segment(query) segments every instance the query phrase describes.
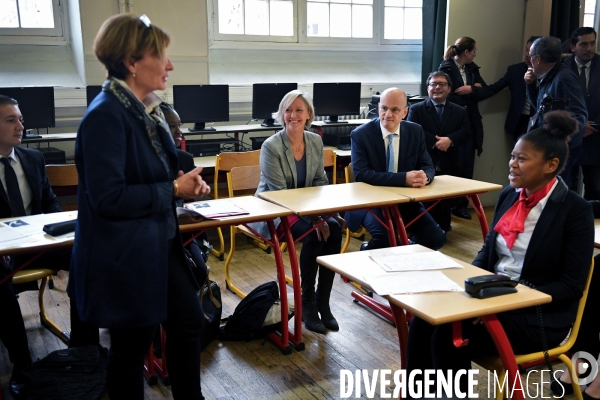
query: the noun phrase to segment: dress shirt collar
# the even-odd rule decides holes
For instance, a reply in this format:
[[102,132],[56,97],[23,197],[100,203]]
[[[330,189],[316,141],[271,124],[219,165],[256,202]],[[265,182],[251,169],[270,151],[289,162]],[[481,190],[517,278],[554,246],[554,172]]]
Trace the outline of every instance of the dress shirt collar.
[[582,64],[578,61],[576,57],[574,57],[577,66],[577,70],[580,71],[582,66],[585,66],[587,70],[588,71],[589,71],[591,64],[591,60],[584,64]]
[[456,65],[461,72],[464,72],[465,71],[465,67],[464,65],[460,65],[456,60],[453,60]]
[[380,121],[380,127],[382,132],[382,136],[385,142],[387,140],[387,136],[391,134],[395,134],[399,135],[400,133],[400,124],[398,127],[396,131],[395,132],[391,132],[387,131],[387,130]]

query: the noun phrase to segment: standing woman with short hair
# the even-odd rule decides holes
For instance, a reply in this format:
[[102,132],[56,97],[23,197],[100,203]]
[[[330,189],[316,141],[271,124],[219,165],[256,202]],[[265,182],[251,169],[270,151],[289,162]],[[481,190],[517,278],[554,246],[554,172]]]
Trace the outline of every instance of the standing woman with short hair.
[[175,197],[189,198],[208,193],[209,188],[199,175],[201,167],[184,174],[180,169],[174,142],[159,106],[161,100],[153,91],[166,89],[167,77],[173,66],[165,52],[171,38],[144,15],[120,14],[106,20],[95,38],[94,52],[109,73],[101,92],[90,105],[80,124],[75,145],[75,160],[79,176],[78,204],[79,208],[68,289],[69,295],[76,300],[78,314],[83,321],[109,330],[111,342],[107,372],[107,385],[110,399],[144,399],[143,361],[157,326],[162,323],[167,333],[166,351],[174,399],[203,399],[200,386],[200,336],[204,320],[202,308],[196,293],[199,287],[185,258],[175,212]]
[[[445,72],[450,78],[452,83],[452,89],[447,101],[466,107],[471,127],[472,137],[457,149],[460,155],[459,159],[463,160],[461,177],[472,179],[474,170],[475,150],[479,157],[483,150],[483,140],[484,136],[482,118],[478,108],[478,101],[483,99],[483,93],[479,93],[479,88],[487,85],[479,73],[479,67],[473,61],[476,56],[477,46],[475,40],[469,37],[461,37],[452,45],[447,48],[444,55],[444,60],[440,65],[438,70]],[[471,219],[470,215],[467,211],[468,202],[466,198],[460,198],[453,214],[462,218]]]

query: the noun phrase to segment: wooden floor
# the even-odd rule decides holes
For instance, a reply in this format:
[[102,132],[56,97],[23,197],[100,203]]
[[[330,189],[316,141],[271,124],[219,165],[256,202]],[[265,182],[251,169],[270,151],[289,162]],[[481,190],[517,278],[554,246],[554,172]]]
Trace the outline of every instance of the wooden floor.
[[[206,399],[340,399],[340,370],[385,369],[397,370],[400,366],[396,330],[392,325],[360,305],[353,303],[351,296],[352,287],[336,277],[332,295],[331,308],[340,325],[340,331],[320,335],[304,330],[305,350],[284,356],[275,345],[267,341],[235,342],[213,342],[202,353],[202,389]],[[238,247],[231,269],[232,279],[247,293],[260,283],[275,279],[274,257],[250,245],[239,234]],[[66,346],[39,324],[36,292],[21,293],[20,301],[28,334],[29,343],[34,360],[42,358],[50,352]],[[453,230],[447,235],[447,243],[442,252],[467,262],[471,262],[483,243],[481,233],[476,217],[469,221],[453,218]],[[61,272],[56,279],[56,289],[47,291],[45,298],[46,307],[51,317],[61,326],[69,329],[69,304],[65,290],[69,273]],[[219,283],[223,296],[223,316],[230,316],[240,299],[225,289],[223,263],[211,256],[208,263],[211,268],[211,278]],[[0,377],[3,388],[4,399],[11,399],[8,388],[11,367],[5,347],[0,346]],[[145,390],[146,399],[172,399],[171,390],[160,383]],[[486,372],[480,369],[479,382],[480,398],[488,398]],[[357,251],[361,242],[353,238],[348,251]],[[104,345],[108,347],[110,339],[104,330],[101,336]],[[382,398],[378,387],[374,398]],[[490,207],[486,212],[490,221],[492,211]],[[367,399],[364,389],[361,395]],[[547,388],[544,396],[549,396]]]

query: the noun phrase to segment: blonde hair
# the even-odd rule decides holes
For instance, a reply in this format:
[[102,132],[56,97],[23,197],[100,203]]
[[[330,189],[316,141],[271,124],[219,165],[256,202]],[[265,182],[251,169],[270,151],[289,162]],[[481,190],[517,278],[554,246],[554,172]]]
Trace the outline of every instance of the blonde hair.
[[111,17],[103,23],[95,39],[94,46],[94,52],[99,61],[106,67],[109,76],[124,80],[130,73],[125,64],[129,59],[140,60],[149,51],[153,52],[158,59],[164,57],[166,48],[170,42],[170,37],[166,32],[154,25],[147,26],[136,14],[120,14]]
[[456,56],[462,54],[465,50],[472,51],[474,48],[476,43],[475,40],[469,37],[462,37],[457,39],[454,45],[449,46],[446,50],[444,54],[444,59],[447,60],[453,59]]
[[294,102],[297,97],[301,97],[306,105],[309,116],[305,124],[305,128],[309,128],[314,120],[314,107],[312,99],[308,93],[298,90],[294,90],[287,93],[283,98],[280,103],[278,111],[272,114],[273,119],[283,126],[285,126],[284,114],[287,108]]

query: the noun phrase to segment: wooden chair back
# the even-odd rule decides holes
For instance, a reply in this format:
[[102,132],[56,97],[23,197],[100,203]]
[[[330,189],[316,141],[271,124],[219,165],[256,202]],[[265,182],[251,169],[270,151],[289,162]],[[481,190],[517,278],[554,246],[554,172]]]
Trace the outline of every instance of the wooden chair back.
[[46,166],[46,172],[51,185],[53,187],[78,186],[78,175],[77,170],[75,164],[51,164]]
[[229,197],[235,197],[235,192],[245,190],[254,190],[258,187],[260,180],[260,175],[261,173],[259,165],[250,166],[234,167],[227,173],[228,187],[228,191]]
[[229,172],[233,167],[250,166],[255,166],[260,164],[260,150],[254,150],[256,151],[242,152],[223,152],[217,155],[215,161],[214,184],[213,192],[214,194],[214,198],[218,198],[218,188],[219,172]]
[[331,149],[324,149],[324,168],[331,167],[333,168],[332,175],[332,183],[336,185],[337,177],[337,156],[335,152]]
[[354,182],[354,174],[352,164],[350,163],[349,165],[344,168],[345,178],[345,182],[348,183]]

